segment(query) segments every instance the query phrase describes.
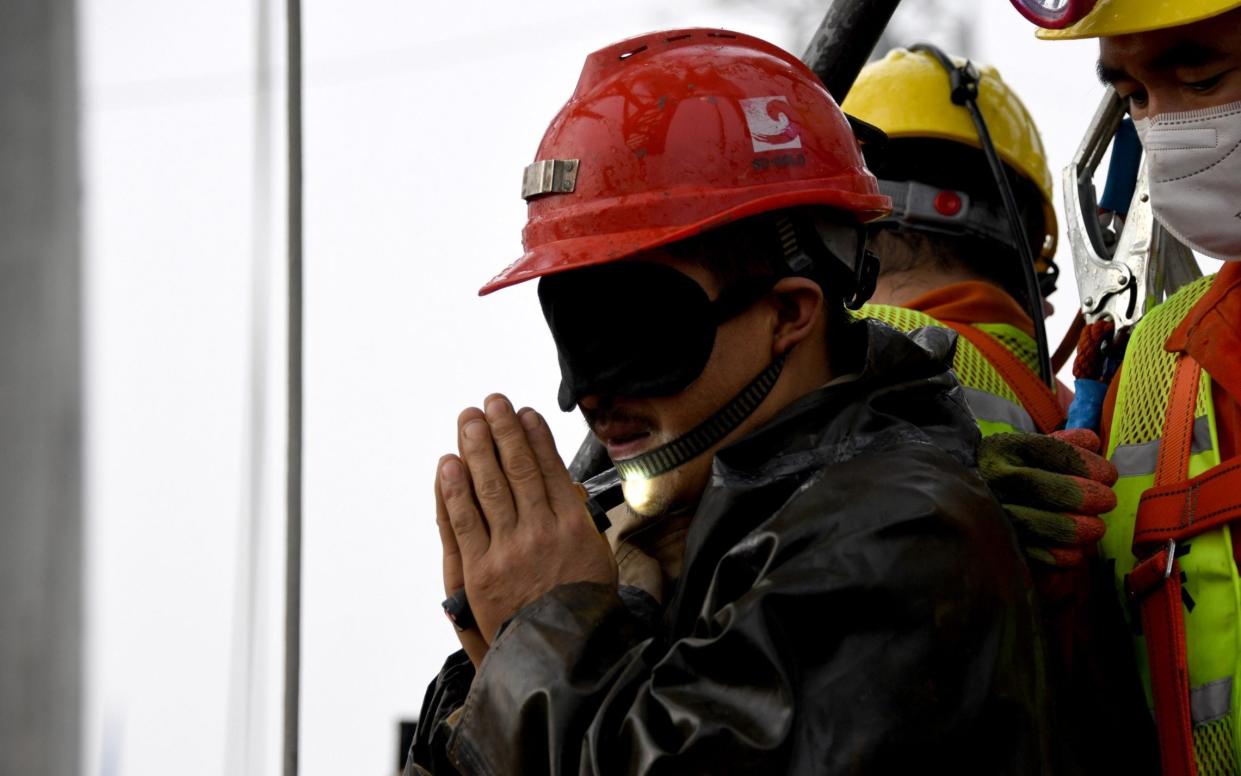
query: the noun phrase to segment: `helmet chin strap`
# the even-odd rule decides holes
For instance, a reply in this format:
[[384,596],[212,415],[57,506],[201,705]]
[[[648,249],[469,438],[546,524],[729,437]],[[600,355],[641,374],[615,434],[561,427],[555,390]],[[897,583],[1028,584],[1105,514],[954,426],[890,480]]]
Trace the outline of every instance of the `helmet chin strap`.
[[784,365],[787,354],[782,354],[719,410],[688,432],[664,445],[633,457],[613,462],[622,481],[653,478],[672,470],[697,457],[712,447],[734,430],[754,412],[775,386]]

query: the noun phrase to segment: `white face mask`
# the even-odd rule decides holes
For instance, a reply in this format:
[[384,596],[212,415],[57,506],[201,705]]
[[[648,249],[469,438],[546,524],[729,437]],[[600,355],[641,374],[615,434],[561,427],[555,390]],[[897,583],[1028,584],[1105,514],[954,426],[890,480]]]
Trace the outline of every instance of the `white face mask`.
[[1241,101],[1205,110],[1161,114],[1134,122],[1148,158],[1152,209],[1160,223],[1185,245],[1203,254],[1222,260],[1241,260]]

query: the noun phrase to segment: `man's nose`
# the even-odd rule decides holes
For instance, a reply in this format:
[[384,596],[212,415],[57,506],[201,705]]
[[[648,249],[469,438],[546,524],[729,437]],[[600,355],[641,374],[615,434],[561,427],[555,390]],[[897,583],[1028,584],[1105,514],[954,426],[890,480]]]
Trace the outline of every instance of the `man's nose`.
[[579,398],[577,402],[579,409],[585,413],[592,413],[598,411],[603,402],[599,395],[591,394]]

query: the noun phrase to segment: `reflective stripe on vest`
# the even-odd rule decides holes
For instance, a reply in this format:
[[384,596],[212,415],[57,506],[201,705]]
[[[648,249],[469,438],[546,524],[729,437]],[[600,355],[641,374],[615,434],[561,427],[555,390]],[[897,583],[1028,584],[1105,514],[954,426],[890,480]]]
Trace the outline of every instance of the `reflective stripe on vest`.
[[[1241,773],[1241,715],[1236,714],[1241,648],[1241,583],[1233,556],[1231,535],[1225,526],[1184,541],[1176,559],[1184,575],[1183,594],[1191,711],[1195,756],[1199,774]],[[1176,357],[1162,348],[1168,337],[1210,286],[1211,278],[1204,278],[1186,287],[1152,311],[1137,326],[1126,351],[1107,449],[1121,476],[1116,485],[1117,509],[1103,517],[1109,528],[1100,543],[1102,554],[1115,561],[1115,581],[1119,594],[1124,595],[1124,576],[1135,567],[1132,544],[1136,514],[1142,493],[1152,487]],[[1210,379],[1204,372],[1200,378],[1187,477],[1194,477],[1220,463]],[[1137,661],[1146,690],[1148,703],[1152,703],[1145,640],[1140,636],[1134,640]]]
[[[1119,446],[1110,457],[1120,476],[1131,476],[1154,475],[1162,442],[1158,439],[1147,442]],[[1202,453],[1212,449],[1210,422],[1208,415],[1195,418],[1192,434],[1191,453]]]
[[[983,435],[1016,431],[1031,433],[1036,432],[1036,425],[1022,405],[1018,396],[981,352],[965,338],[959,336],[953,362],[953,370],[962,385],[967,402]],[[857,317],[874,319],[906,332],[927,326],[947,327],[936,319],[924,313],[894,306],[869,304],[853,314]],[[1017,328],[1001,324],[987,324],[985,330],[1008,347],[1010,342],[1019,343],[1031,339]],[[1027,360],[1024,348],[1015,352],[1023,361]]]
[[982,429],[985,435],[1007,431],[1017,431],[1029,433],[1036,433],[1035,423],[1021,405],[979,389],[962,385],[968,406],[980,424],[980,429],[984,423],[988,428]]
[[1233,677],[1227,677],[1216,681],[1209,682],[1190,691],[1190,700],[1192,717],[1195,723],[1201,724],[1222,719],[1230,712],[1233,682]]

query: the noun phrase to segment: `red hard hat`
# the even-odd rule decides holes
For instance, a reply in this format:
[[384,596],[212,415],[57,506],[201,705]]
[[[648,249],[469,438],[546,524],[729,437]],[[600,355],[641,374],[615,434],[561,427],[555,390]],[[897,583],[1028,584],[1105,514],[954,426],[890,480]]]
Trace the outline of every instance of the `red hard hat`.
[[752,36],[720,30],[686,29],[645,35],[617,43],[588,56],[574,94],[550,125],[524,178],[523,195],[528,201],[528,222],[523,232],[524,255],[484,286],[480,294],[549,274],[620,260],[760,212],[805,205],[824,205],[852,213],[861,223],[886,216],[892,205],[866,167],[848,121],[813,72],[791,54]]

